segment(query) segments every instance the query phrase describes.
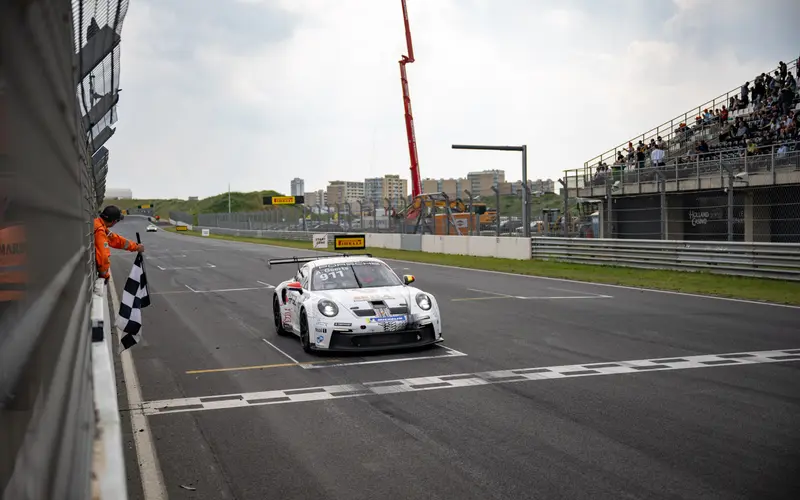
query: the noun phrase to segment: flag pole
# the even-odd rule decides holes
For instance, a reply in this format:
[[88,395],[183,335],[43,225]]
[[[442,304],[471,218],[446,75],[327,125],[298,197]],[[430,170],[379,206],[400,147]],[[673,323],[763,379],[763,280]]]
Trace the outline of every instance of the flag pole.
[[[142,272],[145,273],[146,273],[145,264],[145,260],[143,255],[141,254],[140,254],[142,258]],[[136,236],[137,244],[142,244],[140,234],[139,232],[136,232]]]

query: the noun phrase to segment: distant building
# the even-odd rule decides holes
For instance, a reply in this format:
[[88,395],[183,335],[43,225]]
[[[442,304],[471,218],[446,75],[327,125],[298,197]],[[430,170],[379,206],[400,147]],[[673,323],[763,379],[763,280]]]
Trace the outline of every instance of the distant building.
[[365,179],[364,200],[369,203],[378,203],[379,207],[383,205],[382,196],[383,198],[383,189],[384,179],[380,176],[375,178],[369,178]]
[[469,184],[467,178],[458,178],[456,179],[450,178],[448,179],[424,179],[422,183],[423,193],[439,193],[443,192],[451,199],[461,198],[463,199],[467,196],[464,192],[465,189],[469,189]]
[[188,201],[199,201],[199,198],[196,196],[190,196],[189,198],[188,196]]
[[555,183],[552,179],[548,179],[542,180],[543,179],[538,179],[532,182],[532,190],[535,191],[545,193],[550,193],[555,192]]
[[503,170],[487,170],[479,172],[470,172],[467,177],[469,185],[468,189],[470,190],[473,196],[492,196],[494,193],[491,188],[493,187],[498,188],[500,184],[505,182],[505,174]]
[[326,190],[317,190],[317,191],[304,192],[304,205],[309,206],[314,206],[319,205],[324,207],[327,201],[327,194]]
[[400,206],[402,199],[407,199],[408,195],[408,181],[395,174],[387,174],[382,177],[370,178],[365,179],[364,186],[364,201],[371,203],[378,203],[379,206],[383,206],[388,198],[393,206]]
[[133,198],[131,189],[119,188],[107,188],[105,194],[105,199],[131,199]]
[[346,181],[335,180],[337,181],[330,181],[327,190],[327,202],[332,206],[337,203],[341,204],[348,202],[360,201],[364,199],[365,189],[365,184],[362,182]]
[[304,196],[304,180],[300,178],[295,178],[291,180],[290,186],[291,196]]

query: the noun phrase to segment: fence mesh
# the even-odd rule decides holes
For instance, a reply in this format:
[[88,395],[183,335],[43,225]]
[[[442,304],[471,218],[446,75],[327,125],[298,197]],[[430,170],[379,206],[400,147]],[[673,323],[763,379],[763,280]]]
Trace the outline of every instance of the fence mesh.
[[[115,94],[119,63],[118,51],[98,68],[85,66],[94,59],[84,51],[92,38],[87,30],[93,17],[101,30],[107,25],[118,35],[128,2],[98,1],[36,0],[21,2],[0,2],[0,490],[5,498],[89,498],[94,420],[91,383],[89,312],[94,275],[94,254],[92,250],[92,222],[104,192],[107,150],[98,150],[99,128],[115,121],[114,109],[93,108],[99,100],[88,93],[93,86],[96,93]],[[88,119],[92,108],[99,113],[100,120]],[[95,56],[102,55],[102,44],[94,44]]]

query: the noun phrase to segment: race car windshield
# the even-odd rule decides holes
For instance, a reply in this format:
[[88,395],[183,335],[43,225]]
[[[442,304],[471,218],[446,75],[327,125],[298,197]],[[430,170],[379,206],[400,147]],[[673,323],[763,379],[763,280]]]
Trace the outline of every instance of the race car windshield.
[[312,290],[326,290],[398,286],[402,284],[392,270],[380,262],[353,262],[323,266],[315,268],[312,275]]

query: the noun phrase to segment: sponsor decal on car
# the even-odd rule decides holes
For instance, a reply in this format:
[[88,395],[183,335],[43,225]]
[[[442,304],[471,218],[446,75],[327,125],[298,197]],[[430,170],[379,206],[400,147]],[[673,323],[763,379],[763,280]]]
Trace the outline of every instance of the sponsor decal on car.
[[317,335],[316,341],[318,344],[323,342],[324,340],[324,336],[320,335],[318,337]]
[[394,321],[407,321],[407,315],[395,315],[393,316],[377,317],[367,318],[366,321],[368,323],[378,323]]

